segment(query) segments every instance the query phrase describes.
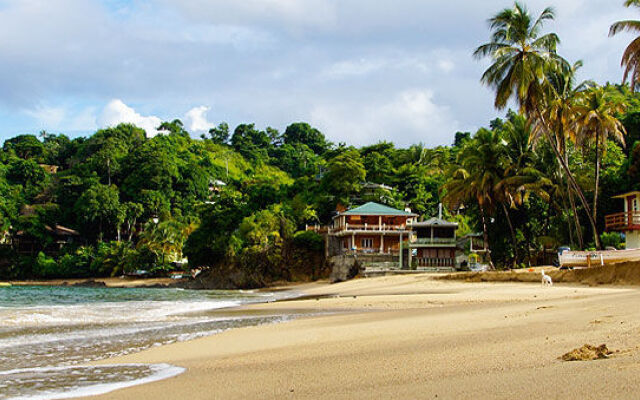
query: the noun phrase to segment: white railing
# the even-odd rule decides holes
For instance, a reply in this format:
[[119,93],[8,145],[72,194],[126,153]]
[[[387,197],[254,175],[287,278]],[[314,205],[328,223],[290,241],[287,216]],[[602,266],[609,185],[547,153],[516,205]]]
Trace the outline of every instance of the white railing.
[[375,224],[350,224],[348,223],[343,226],[340,226],[335,228],[331,228],[331,231],[335,232],[346,231],[402,231],[407,230],[407,225],[393,225],[381,224],[383,225]]
[[640,260],[640,250],[636,249],[637,250],[628,250],[592,251],[564,251],[559,257],[560,264],[566,266],[574,266],[591,267],[620,262]]

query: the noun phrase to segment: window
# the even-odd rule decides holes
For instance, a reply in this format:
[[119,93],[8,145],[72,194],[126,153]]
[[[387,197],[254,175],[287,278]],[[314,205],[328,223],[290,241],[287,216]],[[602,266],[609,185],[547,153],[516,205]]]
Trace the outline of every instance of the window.
[[361,240],[361,247],[364,248],[372,248],[373,246],[373,239],[371,238],[365,238]]

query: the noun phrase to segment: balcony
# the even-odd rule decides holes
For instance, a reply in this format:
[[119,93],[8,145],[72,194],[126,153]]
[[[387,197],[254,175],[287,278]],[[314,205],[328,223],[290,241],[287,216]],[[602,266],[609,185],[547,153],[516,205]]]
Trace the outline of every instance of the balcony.
[[388,225],[384,224],[380,225],[376,224],[375,225],[365,224],[345,224],[347,225],[329,229],[329,233],[350,232],[358,233],[367,232],[403,232],[408,231],[407,225]]
[[457,238],[419,238],[410,243],[413,245],[419,245],[440,246],[454,246],[457,242]]
[[628,212],[624,212],[605,216],[605,226],[608,231],[621,231],[636,230],[640,230],[640,211],[632,211]]

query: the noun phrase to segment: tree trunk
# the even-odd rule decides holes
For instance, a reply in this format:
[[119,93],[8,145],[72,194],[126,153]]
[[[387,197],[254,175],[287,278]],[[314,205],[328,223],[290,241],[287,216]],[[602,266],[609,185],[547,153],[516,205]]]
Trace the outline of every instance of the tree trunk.
[[517,241],[514,228],[511,220],[510,215],[506,206],[502,201],[501,203],[502,207],[506,217],[510,231],[513,249],[514,253],[514,257],[512,265],[514,269],[517,267],[518,254],[517,245]]
[[576,229],[576,234],[578,241],[579,248],[582,250],[584,249],[584,242],[582,233],[582,229],[578,215],[574,197],[573,198],[573,193],[569,181],[567,181],[567,189],[570,203],[572,211],[572,216]]
[[590,207],[582,190],[575,179],[568,166],[555,144],[550,131],[546,129],[547,125],[545,120],[541,113],[538,111],[538,115],[545,129],[543,129],[546,138],[549,142],[552,149],[558,161],[559,161],[569,180],[580,200],[586,212],[591,226],[594,233],[595,244],[598,249],[601,249],[601,245],[595,221],[593,218]]
[[491,258],[491,254],[490,250],[488,246],[489,241],[488,238],[488,230],[485,217],[484,208],[480,204],[480,209],[481,217],[483,228],[483,233],[484,249],[487,256],[490,267],[490,269],[495,269]]
[[[568,227],[569,241],[571,248],[575,248],[575,239],[573,234],[572,219],[572,215],[568,215]],[[562,206],[564,210],[565,210],[571,207],[567,205],[567,198],[563,196],[562,202]],[[568,198],[568,194],[567,192],[567,196]]]
[[595,185],[593,205],[593,209],[592,211],[593,215],[593,219],[596,220],[597,218],[597,206],[599,186],[600,174],[601,167],[600,142],[600,136],[596,131],[596,146],[595,150],[596,154],[595,153],[596,161],[595,159],[596,164],[595,169]]

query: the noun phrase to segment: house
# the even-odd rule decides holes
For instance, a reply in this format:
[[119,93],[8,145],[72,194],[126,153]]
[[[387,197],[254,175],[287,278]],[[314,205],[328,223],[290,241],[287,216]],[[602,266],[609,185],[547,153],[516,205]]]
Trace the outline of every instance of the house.
[[46,225],[45,230],[51,238],[50,242],[46,243],[25,231],[18,231],[15,236],[13,242],[14,247],[19,254],[34,255],[39,251],[44,251],[44,253],[50,256],[56,256],[63,246],[79,241],[80,233],[72,229],[57,225],[53,227]]
[[640,191],[635,191],[612,197],[623,200],[624,212],[608,215],[605,218],[606,231],[615,231],[624,233],[626,237],[626,249],[640,249]]
[[55,175],[58,171],[60,167],[58,165],[40,164],[38,165],[47,173],[53,175]]
[[[412,238],[409,243],[409,264],[413,266],[414,264],[418,267],[456,267],[456,249],[457,245],[456,232],[458,228],[458,224],[454,222],[450,222],[435,217],[423,222],[415,222],[411,223],[410,227],[413,233]],[[415,260],[411,259],[415,256]]]
[[417,215],[407,210],[404,211],[373,202],[369,202],[361,206],[341,212],[334,216],[331,225],[327,230],[328,235],[338,245],[330,256],[348,253],[381,254],[389,254],[398,253],[400,249],[400,243],[404,240],[409,239],[411,232],[411,224]]

